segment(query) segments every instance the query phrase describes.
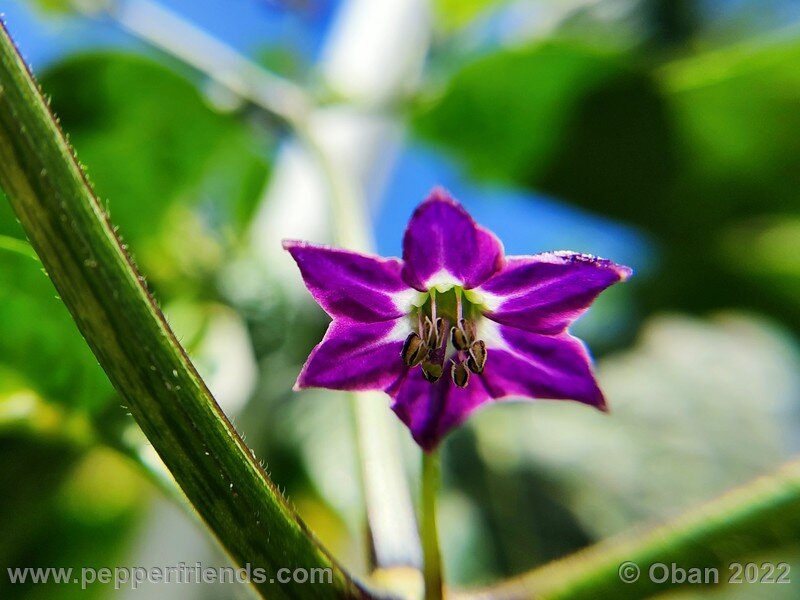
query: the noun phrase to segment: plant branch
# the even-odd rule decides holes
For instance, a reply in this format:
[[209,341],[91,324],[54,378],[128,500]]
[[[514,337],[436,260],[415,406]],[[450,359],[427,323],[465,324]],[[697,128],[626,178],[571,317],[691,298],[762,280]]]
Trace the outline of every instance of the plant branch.
[[[293,598],[334,598],[367,596],[313,537],[272,483],[212,397],[170,329],[118,239],[37,86],[2,25],[0,29],[0,183],[36,251],[75,322],[118,392],[125,398],[129,410],[186,495],[235,563],[266,569],[267,581],[253,584],[263,596]],[[269,577],[282,567],[331,568],[334,582],[320,585],[269,584]]]
[[[312,103],[303,89],[293,82],[272,73],[159,3],[148,0],[129,0],[125,2],[115,2],[100,14],[106,14],[124,30],[198,70],[242,99],[246,100],[293,125],[304,122]],[[89,17],[95,16],[98,11],[76,2],[75,7]]]
[[[537,598],[554,599],[641,598],[663,593],[678,584],[652,582],[648,576],[647,570],[653,563],[675,564],[682,568],[718,568],[721,582],[727,580],[729,561],[755,555],[760,552],[797,542],[800,537],[800,459],[787,464],[776,472],[730,492],[670,523],[638,536],[632,535],[606,541],[518,577],[485,589],[463,594],[463,598],[473,600],[485,599],[522,600]],[[636,583],[623,583],[620,574],[621,565],[629,560],[642,571]]]

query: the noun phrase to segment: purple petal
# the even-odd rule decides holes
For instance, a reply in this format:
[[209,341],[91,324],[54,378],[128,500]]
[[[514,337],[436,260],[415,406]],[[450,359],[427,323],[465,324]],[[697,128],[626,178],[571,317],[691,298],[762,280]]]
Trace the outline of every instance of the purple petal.
[[421,368],[408,370],[407,376],[397,382],[386,391],[394,398],[392,409],[409,429],[414,439],[424,450],[429,451],[436,447],[448,432],[459,425],[476,409],[491,398],[477,376],[472,376],[466,389],[455,385],[447,372],[438,382],[432,384],[424,379]]
[[502,244],[491,232],[477,225],[469,214],[443,190],[435,189],[431,194],[415,211],[408,225],[403,242],[403,277],[409,285],[421,291],[427,291],[438,283],[457,284],[469,289],[481,284],[501,267],[503,260]]
[[483,331],[488,349],[488,356],[482,382],[493,398],[498,399],[509,396],[536,398],[576,400],[605,410],[605,401],[594,377],[590,357],[582,342],[565,332],[554,336],[538,334],[502,325],[483,326]]
[[285,241],[283,245],[297,262],[306,285],[314,298],[331,316],[366,323],[395,319],[409,312],[411,302],[418,294],[407,285],[401,277],[402,264],[400,260],[369,256],[349,251],[294,241]]
[[538,333],[555,334],[565,330],[577,317],[584,313],[599,293],[611,285],[630,277],[631,269],[606,260],[583,254],[560,252],[521,257],[509,257],[504,267],[475,291],[483,296],[483,303],[490,308],[485,313],[487,317],[499,323]]
[[407,371],[400,355],[404,340],[411,328],[402,320],[361,323],[335,319],[330,325],[322,341],[313,349],[302,370],[295,385],[296,390],[311,387],[356,391],[383,390],[395,383]]

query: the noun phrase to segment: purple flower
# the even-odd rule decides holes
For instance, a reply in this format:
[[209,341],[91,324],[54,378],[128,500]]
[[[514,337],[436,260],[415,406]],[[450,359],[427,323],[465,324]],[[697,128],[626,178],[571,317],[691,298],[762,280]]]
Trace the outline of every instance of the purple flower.
[[593,256],[568,252],[556,252],[525,256],[505,256],[501,243],[491,232],[477,225],[468,213],[443,190],[436,189],[414,212],[403,239],[403,259],[387,259],[295,241],[283,242],[300,268],[307,289],[333,319],[321,343],[313,349],[296,382],[295,389],[313,387],[340,390],[383,390],[393,398],[392,408],[424,450],[434,449],[444,436],[484,402],[510,397],[574,399],[605,411],[605,401],[593,375],[590,358],[582,342],[568,334],[567,328],[605,288],[630,276],[631,269]]

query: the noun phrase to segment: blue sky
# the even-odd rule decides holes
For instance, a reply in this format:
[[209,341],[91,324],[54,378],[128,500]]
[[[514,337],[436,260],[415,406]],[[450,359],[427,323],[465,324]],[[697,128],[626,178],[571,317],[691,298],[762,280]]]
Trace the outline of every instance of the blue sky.
[[[165,0],[160,3],[179,13],[207,31],[242,52],[254,56],[266,47],[290,47],[305,59],[313,59],[319,50],[338,3],[332,0],[310,0],[308,10],[292,11],[281,7],[278,2],[266,0],[226,0],[223,4],[217,0]],[[35,68],[41,68],[66,53],[88,48],[107,47],[126,47],[142,49],[142,45],[102,18],[93,21],[50,14],[46,15],[30,8],[31,2],[12,0],[3,6],[4,19],[29,63]]]

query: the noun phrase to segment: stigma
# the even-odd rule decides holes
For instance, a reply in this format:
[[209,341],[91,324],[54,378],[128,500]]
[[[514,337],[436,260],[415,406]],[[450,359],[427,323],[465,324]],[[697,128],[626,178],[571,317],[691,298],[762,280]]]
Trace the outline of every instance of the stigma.
[[455,386],[463,388],[468,386],[471,373],[478,375],[484,371],[487,359],[487,350],[485,342],[477,338],[476,320],[482,316],[478,307],[467,300],[463,290],[459,287],[452,287],[444,292],[432,288],[424,302],[412,312],[413,331],[407,336],[401,351],[401,359],[410,368],[421,367],[424,378],[431,383],[439,381],[444,374],[446,361],[450,361],[449,374]]

